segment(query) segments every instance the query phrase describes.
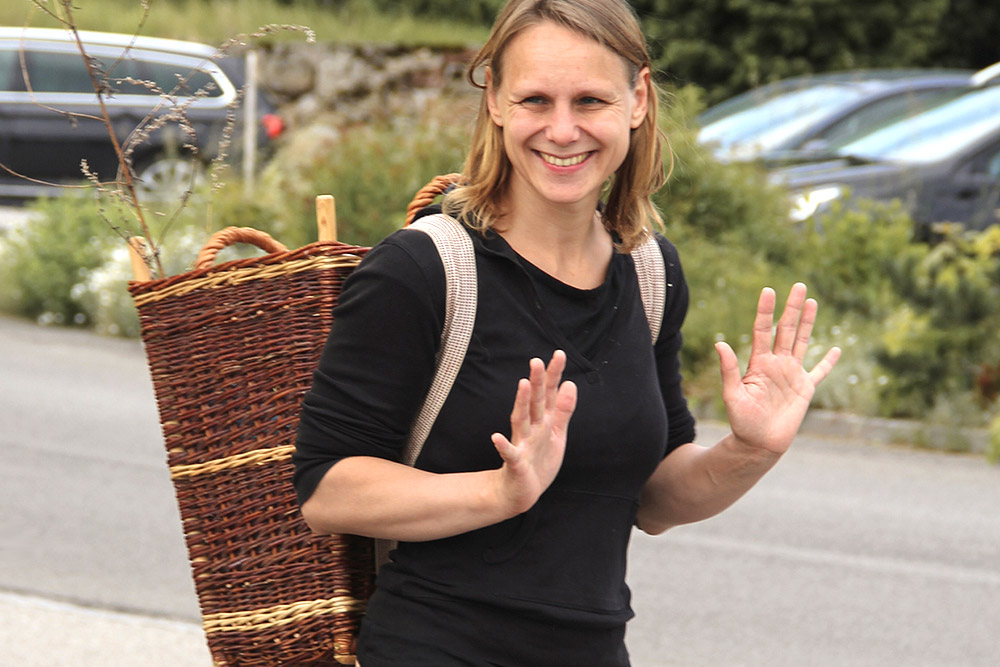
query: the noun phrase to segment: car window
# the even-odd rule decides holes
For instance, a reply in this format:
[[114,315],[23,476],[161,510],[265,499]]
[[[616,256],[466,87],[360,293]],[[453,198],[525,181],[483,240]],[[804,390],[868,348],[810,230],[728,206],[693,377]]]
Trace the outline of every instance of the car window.
[[964,88],[954,88],[911,91],[878,100],[834,123],[817,137],[823,140],[827,146],[834,147],[865,135],[900,119],[911,117],[937,105],[954,98],[963,92]]
[[[157,92],[138,82],[149,81],[154,83],[161,91],[179,96],[192,95],[199,90],[204,97],[220,97],[223,92],[210,74],[190,66],[154,61],[141,61],[132,57],[119,58],[107,56],[95,60],[98,69],[104,76],[105,85],[111,96],[140,95],[157,95]],[[94,89],[86,65],[78,53],[70,52],[28,51],[25,55],[25,62],[31,89],[40,93],[93,93]],[[19,66],[15,61],[15,73],[21,90],[27,90]],[[7,52],[16,61],[20,61],[17,52]]]
[[25,52],[26,77],[22,72],[23,89],[31,90],[35,92],[48,92],[93,93],[94,89],[85,65],[78,53]]
[[13,83],[16,70],[19,67],[17,53],[9,50],[0,50],[0,91],[8,91],[13,89]]
[[864,95],[864,90],[859,87],[830,84],[818,86],[781,95],[755,107],[731,115],[705,126],[699,134],[699,140],[706,142],[718,142],[723,148],[742,141],[750,141],[764,149],[771,147],[779,141],[796,133],[813,122],[830,114],[836,109],[850,104]]
[[[94,93],[94,87],[87,66],[79,53],[69,52],[29,51],[25,53],[25,66],[29,81],[24,81],[22,72],[17,75],[22,90],[27,90],[30,82],[30,89],[39,93]],[[118,80],[128,77],[137,78],[139,74],[136,64],[128,59],[107,61],[97,58],[93,62],[96,68],[94,73],[103,78],[105,85],[113,94],[148,93],[139,87]]]
[[991,177],[995,180],[1000,181],[1000,147],[994,147],[991,151],[987,152],[983,159],[977,160],[972,166],[972,172],[978,174],[983,174]]
[[1000,85],[970,92],[953,100],[911,118],[897,122],[843,146],[836,152],[870,160],[918,163],[929,163],[957,154],[1000,126]]
[[218,97],[224,93],[209,73],[189,67],[166,63],[148,61],[144,63],[145,79],[154,82],[161,91],[179,96],[188,96],[200,91],[204,97]]

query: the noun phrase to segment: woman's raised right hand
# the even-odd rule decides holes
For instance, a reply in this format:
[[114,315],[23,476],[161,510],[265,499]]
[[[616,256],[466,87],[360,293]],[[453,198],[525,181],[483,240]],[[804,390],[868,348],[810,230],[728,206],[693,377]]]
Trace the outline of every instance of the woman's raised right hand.
[[571,381],[560,382],[566,363],[566,354],[561,350],[556,350],[547,366],[537,357],[529,362],[529,378],[523,378],[519,381],[511,417],[511,439],[500,433],[493,433],[491,440],[504,462],[498,474],[498,499],[514,516],[530,509],[555,478],[562,464],[565,451],[568,425],[576,406],[577,386]]

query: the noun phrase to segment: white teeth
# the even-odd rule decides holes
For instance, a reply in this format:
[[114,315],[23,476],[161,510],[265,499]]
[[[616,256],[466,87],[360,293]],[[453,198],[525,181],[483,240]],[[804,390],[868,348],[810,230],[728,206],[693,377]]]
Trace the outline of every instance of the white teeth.
[[543,160],[552,165],[560,167],[567,167],[579,164],[585,160],[588,154],[583,154],[568,158],[561,158],[547,154],[541,153]]

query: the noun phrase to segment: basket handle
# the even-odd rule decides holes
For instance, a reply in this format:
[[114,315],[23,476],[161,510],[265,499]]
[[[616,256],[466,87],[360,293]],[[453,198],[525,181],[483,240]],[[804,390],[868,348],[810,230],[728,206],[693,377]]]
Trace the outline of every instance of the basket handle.
[[443,194],[448,187],[457,182],[462,174],[456,173],[437,176],[415,194],[411,202],[407,208],[407,213],[404,226],[407,226],[411,224],[419,211],[432,203],[437,196]]
[[228,227],[213,234],[205,244],[199,253],[194,266],[195,270],[211,267],[219,251],[226,247],[238,243],[245,243],[253,245],[268,253],[281,252],[286,252],[287,248],[268,234],[250,227]]

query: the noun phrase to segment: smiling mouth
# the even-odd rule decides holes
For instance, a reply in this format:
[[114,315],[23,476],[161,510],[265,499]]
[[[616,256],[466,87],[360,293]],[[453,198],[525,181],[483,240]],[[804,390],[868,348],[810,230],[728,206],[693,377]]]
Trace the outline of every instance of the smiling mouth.
[[559,167],[569,167],[577,165],[583,162],[590,156],[589,152],[566,158],[562,158],[544,153],[539,152],[539,154],[544,161],[551,165]]

